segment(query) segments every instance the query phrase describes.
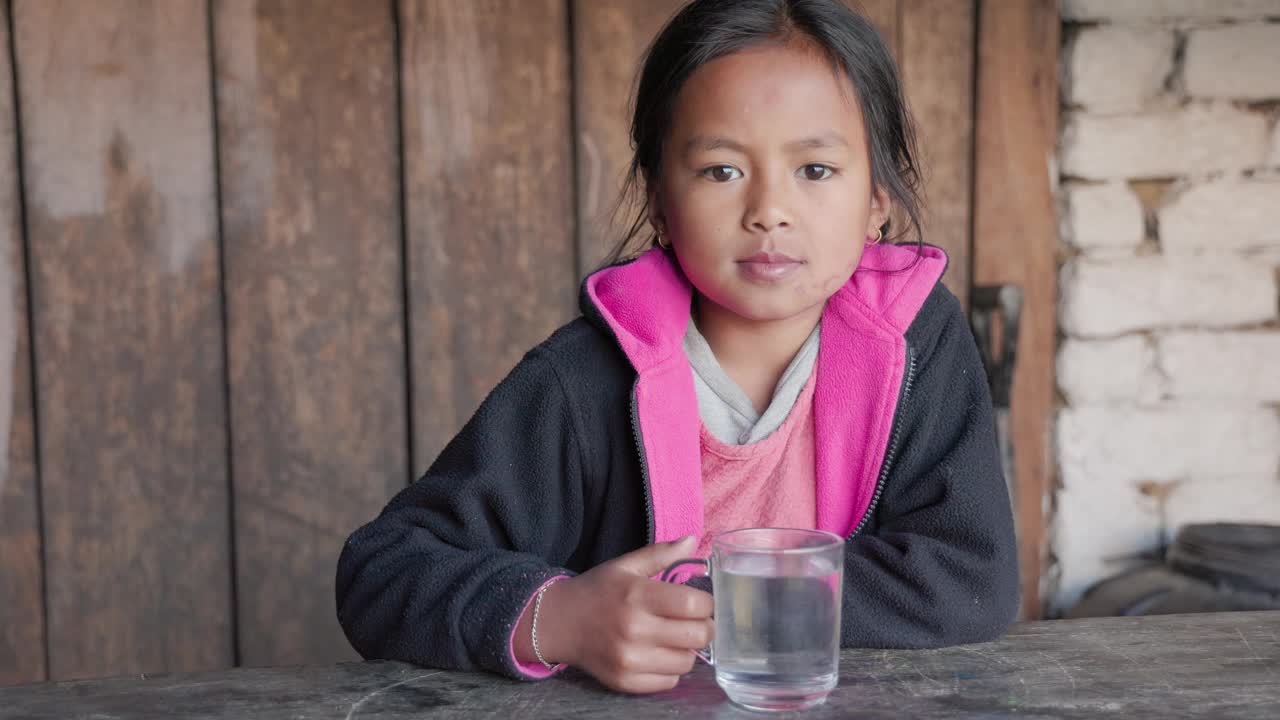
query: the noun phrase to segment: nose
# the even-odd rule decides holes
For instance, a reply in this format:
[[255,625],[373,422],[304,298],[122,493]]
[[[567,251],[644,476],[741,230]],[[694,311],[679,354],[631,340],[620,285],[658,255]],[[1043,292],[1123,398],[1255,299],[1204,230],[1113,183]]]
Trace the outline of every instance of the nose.
[[787,192],[787,188],[784,182],[758,177],[752,183],[748,191],[747,201],[743,217],[743,228],[750,232],[769,233],[779,229],[789,227],[791,223]]

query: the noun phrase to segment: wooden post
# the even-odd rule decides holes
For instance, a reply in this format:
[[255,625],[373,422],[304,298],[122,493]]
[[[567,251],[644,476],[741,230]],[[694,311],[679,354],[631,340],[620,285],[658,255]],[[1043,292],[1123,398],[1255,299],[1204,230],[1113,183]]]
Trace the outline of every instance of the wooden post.
[[1015,457],[1014,510],[1019,529],[1024,619],[1043,615],[1041,584],[1046,568],[1046,514],[1053,485],[1053,464],[1050,456],[1055,377],[1057,235],[1053,194],[1058,110],[1057,76],[1060,24],[1057,0],[982,0],[979,4],[977,101],[974,202],[974,283],[981,286],[1011,284],[1021,287],[1024,297],[1010,421]]

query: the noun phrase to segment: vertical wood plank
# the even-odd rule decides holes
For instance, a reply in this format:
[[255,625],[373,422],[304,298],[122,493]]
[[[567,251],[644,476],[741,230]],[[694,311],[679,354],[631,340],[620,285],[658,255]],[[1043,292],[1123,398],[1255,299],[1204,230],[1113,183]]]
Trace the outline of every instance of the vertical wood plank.
[[944,282],[967,308],[970,286],[973,161],[973,93],[975,0],[901,0],[900,24],[901,72],[908,103],[916,120],[925,194],[923,233],[925,241],[943,248],[950,258]]
[[333,566],[348,533],[377,513],[408,477],[407,416],[394,13],[391,1],[341,0],[318,4],[305,0],[223,0],[213,6],[230,385],[239,651],[242,665],[265,665],[330,662],[356,658],[335,620]]
[[226,666],[233,661],[231,616],[225,380],[216,221],[207,8],[200,0],[20,0],[14,7],[31,269],[33,340],[40,360],[35,368],[46,550],[50,676],[54,679],[121,673],[198,670]]
[[976,144],[974,280],[979,285],[1016,284],[1023,288],[1024,298],[1012,395],[1011,422],[1016,474],[1014,491],[1023,587],[1023,617],[1036,618],[1043,614],[1041,584],[1046,558],[1045,506],[1053,483],[1050,444],[1054,379],[1056,276],[1056,224],[1052,192],[1051,162],[1056,148],[1058,101],[1057,74],[1060,24],[1057,0],[1034,0],[1019,3],[981,2],[979,15]]
[[576,308],[575,233],[571,155],[569,59],[567,5],[559,0],[403,0],[401,10],[404,144],[406,167],[410,323],[415,474],[423,472],[492,387],[531,348],[574,314]]
[[900,45],[899,24],[899,8],[902,0],[846,0],[846,4],[866,17],[874,24],[884,38],[896,60],[900,63],[902,58]]
[[632,158],[630,138],[631,103],[645,51],[665,23],[687,0],[575,0],[573,5],[574,37],[574,101],[578,174],[579,268],[583,276],[598,267],[622,236],[635,208],[627,206],[612,217]]
[[10,58],[9,3],[0,1],[0,685],[44,681],[46,653],[45,642],[44,588],[34,436],[25,255],[21,223],[16,115]]

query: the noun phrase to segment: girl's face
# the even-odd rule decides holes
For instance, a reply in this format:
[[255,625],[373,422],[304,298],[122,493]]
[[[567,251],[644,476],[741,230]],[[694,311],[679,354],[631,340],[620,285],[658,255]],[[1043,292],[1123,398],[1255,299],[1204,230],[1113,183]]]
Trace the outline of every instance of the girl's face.
[[677,100],[672,127],[663,150],[661,176],[650,195],[654,224],[671,242],[683,272],[704,299],[747,320],[772,321],[819,313],[826,300],[848,281],[858,264],[865,242],[885,220],[889,211],[887,195],[871,186],[868,149],[862,116],[849,83],[818,51],[798,44],[755,46],[709,62],[690,75]]

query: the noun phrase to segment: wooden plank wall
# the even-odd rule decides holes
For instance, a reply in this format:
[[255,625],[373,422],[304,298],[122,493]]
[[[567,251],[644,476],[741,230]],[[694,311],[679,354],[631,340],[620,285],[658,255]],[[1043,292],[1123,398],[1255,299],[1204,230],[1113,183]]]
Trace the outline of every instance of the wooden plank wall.
[[944,282],[967,308],[970,284],[973,112],[974,25],[977,0],[845,0],[850,6],[863,12],[880,30],[898,63],[908,106],[917,123],[919,168],[925,185],[925,203],[922,221],[923,240],[945,249],[950,259]]
[[406,231],[413,394],[413,470],[421,474],[494,385],[526,352],[574,314],[576,308],[574,182],[572,166],[568,6],[560,0],[480,0],[465,3],[407,0],[401,3],[405,186],[409,202]]
[[196,0],[103,0],[89,5],[73,0],[15,2],[13,16],[28,247],[45,566],[49,673],[56,678],[168,668],[181,670],[224,665],[233,662],[226,397],[208,36],[204,4]]
[[1024,618],[1038,618],[1044,613],[1041,583],[1047,570],[1047,505],[1052,492],[1053,468],[1050,439],[1055,381],[1057,274],[1057,238],[1051,162],[1057,143],[1058,95],[1059,8],[1057,0],[1029,0],[1025,2],[983,2],[979,22],[976,138],[974,280],[979,285],[1013,284],[1022,288],[1024,295],[1012,392],[1010,424],[1015,457],[1014,506],[1019,538]]
[[22,204],[18,162],[18,132],[10,49],[9,6],[7,1],[0,5],[4,22],[0,22],[0,685],[44,679],[46,670],[44,583],[40,530],[30,359],[31,355],[27,305],[26,255],[22,229]]
[[574,98],[576,126],[575,143],[578,176],[577,213],[581,221],[578,237],[580,275],[599,267],[631,221],[636,206],[616,207],[631,160],[630,124],[631,118],[631,97],[638,80],[638,69],[649,44],[668,19],[684,4],[683,0],[574,0]]
[[401,231],[400,154],[394,8],[389,2],[327,1],[321,14],[311,2],[224,0],[213,5],[223,238],[234,511],[239,662],[252,666],[355,657],[336,623],[332,575],[344,538],[408,481],[406,352]]
[[[629,157],[628,100],[645,46],[682,0],[98,0],[1,0],[8,17],[0,26],[0,409],[0,479],[0,684],[101,675],[353,659],[333,616],[333,570],[344,537],[426,467],[490,389],[530,348],[576,312],[578,279],[598,265],[620,230],[609,218]],[[918,121],[929,188],[926,238],[952,253],[947,283],[965,300],[972,254],[976,0],[847,0],[863,7],[895,50]]]

